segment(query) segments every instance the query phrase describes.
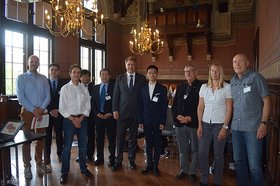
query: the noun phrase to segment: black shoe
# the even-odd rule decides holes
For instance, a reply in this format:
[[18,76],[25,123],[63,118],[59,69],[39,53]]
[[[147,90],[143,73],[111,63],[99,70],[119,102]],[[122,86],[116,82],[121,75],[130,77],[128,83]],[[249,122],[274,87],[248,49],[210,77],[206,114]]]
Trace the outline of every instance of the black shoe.
[[155,166],[154,170],[154,174],[155,176],[159,176],[160,174],[160,172],[157,166],[156,168]]
[[187,174],[182,171],[181,173],[180,171],[180,173],[176,175],[176,177],[178,180],[183,178],[187,176]]
[[79,162],[79,157],[77,157],[75,161],[78,162]]
[[96,166],[105,164],[104,163],[104,160],[100,160],[98,159],[94,161],[94,165]]
[[66,183],[67,179],[67,174],[62,174],[60,178],[60,183],[62,184]]
[[201,182],[200,181],[199,186],[207,186],[209,185]]
[[148,166],[142,170],[141,171],[142,174],[147,174],[154,169],[150,166]]
[[83,172],[81,172],[84,176],[89,177],[93,176],[93,174],[87,169]]
[[114,161],[109,161],[108,166],[109,167],[113,167],[115,163]]
[[119,169],[122,165],[121,163],[115,163],[113,167],[112,165],[112,170],[115,171]]
[[134,161],[130,161],[129,163],[129,167],[133,170],[136,170],[137,167]]
[[196,182],[197,180],[197,176],[194,174],[190,174],[189,178],[191,182]]

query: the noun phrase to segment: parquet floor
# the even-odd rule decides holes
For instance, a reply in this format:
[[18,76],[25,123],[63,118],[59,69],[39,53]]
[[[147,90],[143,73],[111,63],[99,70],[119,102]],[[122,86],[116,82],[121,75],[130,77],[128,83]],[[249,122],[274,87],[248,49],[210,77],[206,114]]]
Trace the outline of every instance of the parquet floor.
[[[114,172],[107,166],[108,160],[105,159],[105,164],[97,167],[92,164],[94,163],[88,163],[88,169],[95,175],[91,178],[86,178],[80,173],[79,164],[75,160],[77,156],[78,148],[74,145],[72,149],[70,170],[66,186],[77,186],[79,185],[96,186],[164,186],[199,185],[199,180],[195,183],[190,183],[188,179],[177,180],[175,177],[178,172],[179,168],[178,154],[177,147],[169,143],[168,148],[170,152],[168,158],[162,158],[160,161],[159,168],[161,172],[160,176],[156,177],[152,174],[146,175],[142,175],[140,171],[145,167],[145,157],[143,149],[143,139],[139,139],[138,143],[141,149],[137,153],[136,163],[138,167],[135,171],[131,170],[128,166],[127,153],[124,153],[124,158],[123,167],[119,170]],[[19,146],[19,181],[18,185],[22,186],[26,185],[35,186],[40,186],[44,184],[42,177],[37,175],[34,160],[32,162],[32,168],[33,178],[29,181],[25,180],[21,152],[21,146]],[[53,172],[47,174],[47,184],[50,186],[55,186],[60,185],[59,181],[61,164],[56,157],[55,141],[53,141],[52,150],[52,163],[51,161]],[[235,175],[233,171],[228,168],[229,163],[226,159],[225,164],[225,168],[223,186],[232,186],[236,185]],[[15,158],[12,156],[12,173],[15,177]],[[108,157],[107,145],[105,148],[105,157]],[[32,149],[32,154],[34,151],[34,143]],[[12,155],[14,153],[12,149],[11,151]],[[210,174],[210,180],[212,180],[211,176]]]

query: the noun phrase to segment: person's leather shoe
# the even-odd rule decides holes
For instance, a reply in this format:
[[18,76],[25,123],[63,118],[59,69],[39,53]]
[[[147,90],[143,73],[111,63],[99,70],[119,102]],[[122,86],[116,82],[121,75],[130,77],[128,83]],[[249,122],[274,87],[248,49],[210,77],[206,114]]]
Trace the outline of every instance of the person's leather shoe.
[[96,166],[105,164],[104,163],[104,160],[100,160],[98,159],[94,161],[94,165]]
[[78,162],[79,162],[79,157],[77,157],[75,161]]
[[133,170],[136,170],[137,167],[134,161],[130,161],[129,163],[129,167]]
[[62,184],[66,183],[67,179],[67,174],[62,174],[60,178],[60,183]]
[[180,173],[176,175],[176,177],[178,180],[183,178],[187,176],[189,174],[187,174],[182,171],[181,173],[180,171]]
[[155,176],[159,176],[160,174],[160,172],[157,166],[156,168],[155,166],[154,170],[154,174]]
[[191,182],[196,182],[197,180],[197,176],[194,174],[190,174],[189,179]]
[[148,174],[151,170],[152,172],[153,168],[149,166],[148,166],[142,170],[141,171],[142,174]]
[[122,165],[121,163],[115,163],[113,167],[112,165],[112,170],[115,171],[119,169]]
[[93,175],[87,168],[85,171],[81,172],[84,176],[89,177],[93,176]]

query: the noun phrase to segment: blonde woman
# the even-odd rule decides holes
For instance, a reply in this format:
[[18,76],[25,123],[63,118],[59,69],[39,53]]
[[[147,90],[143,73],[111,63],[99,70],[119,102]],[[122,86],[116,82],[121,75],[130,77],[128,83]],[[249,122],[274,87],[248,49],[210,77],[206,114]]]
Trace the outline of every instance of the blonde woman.
[[221,185],[222,181],[223,174],[224,160],[224,148],[226,140],[227,134],[228,125],[232,114],[232,98],[230,86],[228,83],[224,82],[224,74],[222,66],[216,64],[212,64],[209,68],[209,74],[208,83],[202,85],[199,94],[199,101],[197,113],[198,117],[198,125],[197,134],[199,141],[199,162],[200,172],[201,178],[200,185],[208,185],[209,163],[208,158],[210,146],[213,140],[214,158],[215,163],[214,167],[215,171],[213,182],[213,185]]

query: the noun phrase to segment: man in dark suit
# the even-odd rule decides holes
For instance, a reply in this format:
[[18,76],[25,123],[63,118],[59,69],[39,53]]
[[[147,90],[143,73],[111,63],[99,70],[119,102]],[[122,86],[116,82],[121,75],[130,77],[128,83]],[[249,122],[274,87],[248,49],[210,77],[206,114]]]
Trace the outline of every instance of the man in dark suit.
[[128,157],[130,164],[130,168],[135,171],[136,167],[135,161],[136,155],[137,137],[138,129],[138,108],[139,92],[141,88],[146,81],[146,79],[143,75],[136,73],[136,57],[126,57],[125,64],[127,72],[118,76],[116,79],[114,90],[113,99],[113,114],[114,118],[118,120],[117,123],[117,155],[115,164],[111,170],[116,170],[120,168],[122,164],[123,158],[123,152],[125,144],[125,140],[127,129],[129,129],[129,144]]
[[[92,110],[91,111],[88,118],[87,116],[88,122],[88,126],[87,133],[88,138],[87,149],[87,162],[93,162],[94,158],[93,159],[95,148],[95,129],[94,116]],[[82,85],[83,84],[88,90],[90,95],[92,95],[93,87],[93,82],[91,82],[91,74],[89,70],[84,69],[81,71],[81,75],[80,80]],[[78,163],[79,158],[77,158],[76,160]],[[91,99],[92,101],[92,98]],[[92,108],[92,105],[91,106]]]
[[145,84],[142,88],[140,92],[139,111],[139,127],[144,129],[144,133],[146,144],[147,164],[146,168],[141,171],[144,174],[146,174],[153,170],[155,175],[155,176],[159,176],[159,172],[158,165],[160,157],[162,141],[162,130],[166,122],[167,114],[167,88],[157,82],[158,71],[158,67],[154,66],[155,65],[150,65],[147,69],[147,77],[149,82]]
[[49,67],[49,73],[50,77],[49,81],[50,87],[51,100],[47,108],[47,109],[49,113],[49,125],[47,129],[46,130],[46,138],[45,142],[46,148],[46,157],[45,161],[47,170],[47,172],[51,172],[51,164],[50,158],[51,150],[52,136],[52,132],[53,128],[55,129],[56,139],[57,151],[57,155],[60,162],[61,162],[61,157],[63,149],[63,128],[62,119],[63,119],[59,112],[58,107],[59,109],[59,104],[60,90],[63,85],[62,81],[59,78],[60,72],[60,68],[58,64],[50,64]]
[[115,164],[115,159],[116,137],[116,121],[113,117],[112,105],[112,101],[114,86],[114,84],[110,82],[110,70],[105,68],[100,71],[101,84],[95,85],[93,88],[93,94],[91,95],[92,109],[93,114],[95,118],[96,134],[97,155],[97,159],[93,162],[96,166],[104,164],[104,148],[105,130],[107,135],[109,144],[108,149],[110,153],[108,166],[110,167]]

